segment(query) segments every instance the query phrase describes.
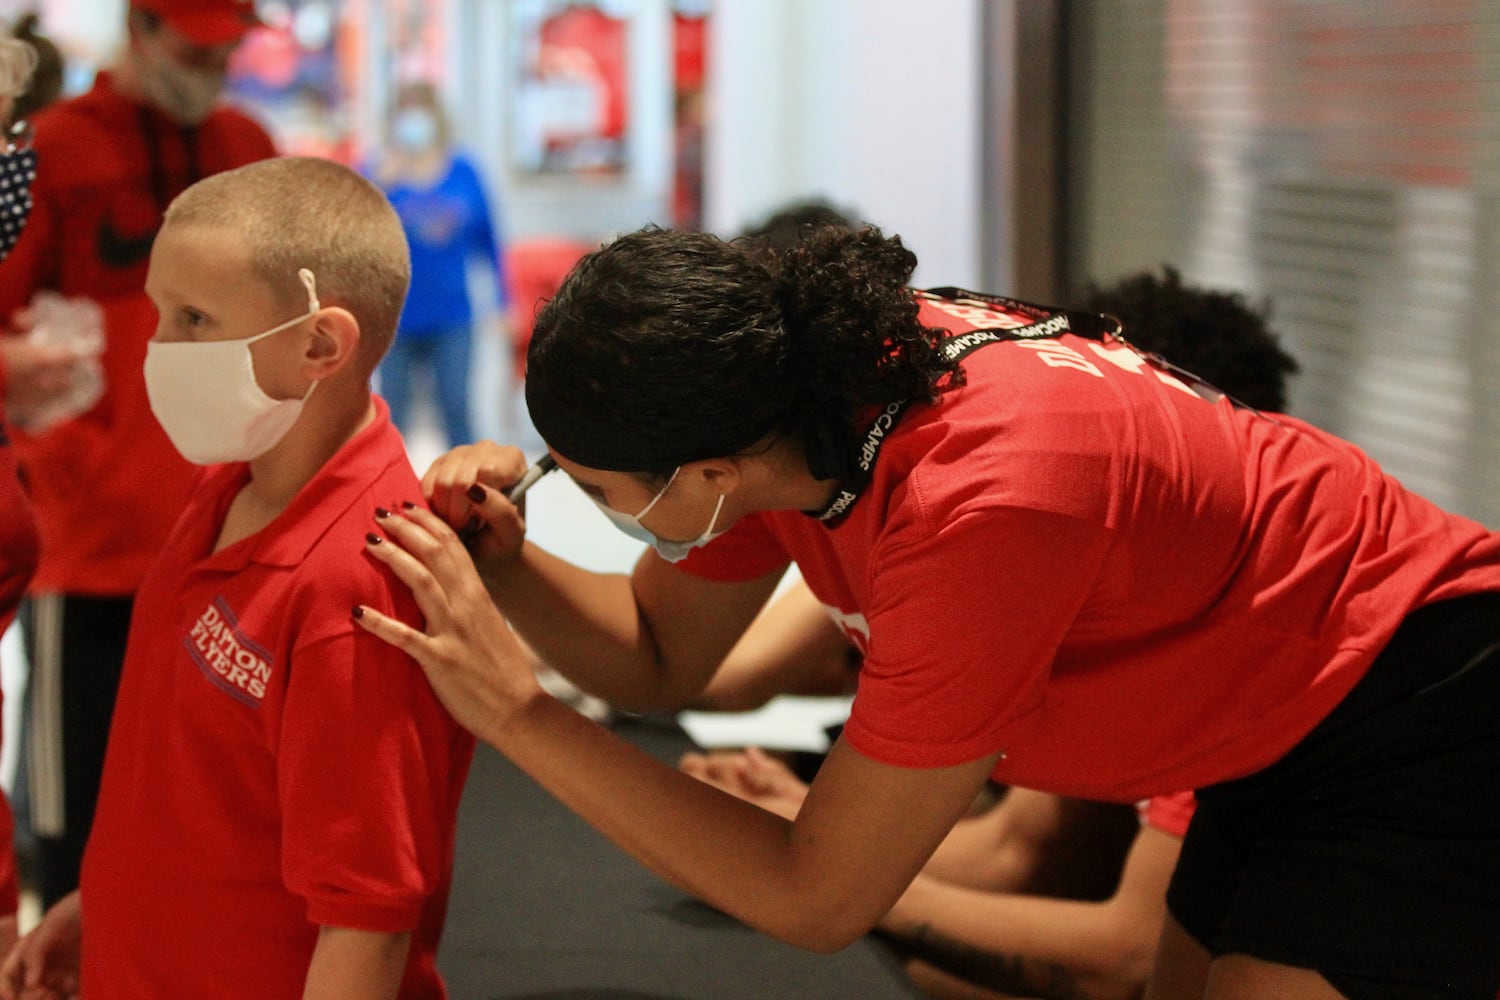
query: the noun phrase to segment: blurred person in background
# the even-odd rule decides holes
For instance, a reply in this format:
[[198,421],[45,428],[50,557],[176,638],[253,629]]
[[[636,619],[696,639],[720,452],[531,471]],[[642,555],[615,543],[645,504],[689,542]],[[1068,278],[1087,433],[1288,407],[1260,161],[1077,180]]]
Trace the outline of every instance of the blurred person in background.
[[812,230],[829,226],[848,229],[857,227],[860,223],[852,211],[836,207],[822,197],[811,197],[786,203],[774,211],[757,225],[747,228],[740,234],[740,238],[760,244],[773,253],[781,253],[796,245]]
[[14,37],[30,45],[36,55],[37,64],[27,89],[15,97],[11,117],[17,121],[27,119],[61,98],[64,82],[64,61],[58,47],[40,31],[38,14],[28,13],[18,21],[13,31]]
[[469,404],[475,313],[468,287],[469,266],[478,261],[494,279],[496,317],[502,316],[506,303],[500,238],[494,226],[491,203],[477,167],[452,144],[451,126],[434,85],[427,82],[408,82],[399,88],[392,103],[386,130],[387,143],[369,173],[397,208],[412,254],[412,281],[396,340],[380,369],[381,390],[399,430],[410,436],[416,379],[430,375],[448,447],[474,441]]
[[[35,178],[35,159],[22,129],[12,129],[21,122],[15,112],[16,98],[24,94],[28,78],[37,62],[36,52],[24,42],[0,36],[0,261],[7,257],[29,214],[30,190]],[[18,473],[15,456],[5,422],[0,417],[0,501],[7,513],[0,525],[0,634],[10,626],[38,561],[39,545],[35,521]],[[7,949],[16,942],[19,886],[13,843],[13,824],[9,805],[4,795],[0,793],[0,947]]]
[[[0,89],[9,108],[0,106],[0,127],[15,131],[0,137],[0,146],[10,155],[6,162],[16,171],[24,155],[30,157],[30,117],[56,99],[62,87],[62,62],[56,46],[36,32],[37,16],[29,13],[20,20],[10,34],[16,42],[4,37],[7,65],[0,73]],[[7,412],[22,416],[47,403],[67,387],[73,355],[56,345],[40,344],[28,338],[0,336],[0,387]],[[0,232],[0,259],[6,257],[23,229],[24,216],[0,213],[0,217],[12,220]],[[13,176],[13,199],[21,198],[21,177]],[[31,179],[24,180],[28,200]],[[8,201],[5,207],[13,209],[15,201]],[[0,335],[6,329],[0,323]]]
[[[272,140],[258,123],[219,103],[229,58],[255,20],[253,0],[131,0],[126,15],[126,43],[88,93],[50,105],[35,120],[35,147],[41,167],[34,187],[35,205],[28,227],[0,268],[0,318],[14,335],[29,331],[28,306],[43,289],[98,302],[105,330],[103,397],[82,415],[35,434],[16,433],[18,454],[29,482],[41,532],[41,557],[23,619],[30,676],[30,727],[25,744],[39,893],[48,906],[76,887],[82,852],[91,824],[134,594],[188,496],[194,470],[173,448],[149,410],[141,368],[157,316],[144,291],[148,254],[167,205],[179,192],[205,176],[274,155]],[[6,395],[13,402],[17,373],[12,369]]]
[[[17,372],[16,393],[5,401],[22,420],[32,413],[40,413],[67,393],[73,378],[73,356],[62,344],[39,342],[35,337],[0,337],[0,363]],[[29,45],[35,55],[36,65],[27,88],[15,97],[9,117],[19,125],[63,96],[65,67],[59,47],[41,32],[37,13],[23,14],[13,30],[14,38]],[[13,779],[11,804],[15,821],[14,844],[18,858],[23,864],[35,856],[35,845],[31,838],[26,754],[19,754]],[[23,681],[11,695],[18,698],[21,710],[13,740],[24,740],[28,727],[29,703]],[[26,516],[33,536],[35,532],[33,516],[28,509]]]

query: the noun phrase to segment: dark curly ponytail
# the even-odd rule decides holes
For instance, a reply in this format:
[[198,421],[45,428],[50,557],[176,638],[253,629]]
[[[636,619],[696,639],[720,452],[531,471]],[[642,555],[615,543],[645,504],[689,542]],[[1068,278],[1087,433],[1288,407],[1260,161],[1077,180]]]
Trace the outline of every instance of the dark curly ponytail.
[[592,468],[660,474],[693,460],[744,453],[770,436],[798,441],[816,479],[843,479],[854,466],[861,417],[896,399],[930,400],[963,378],[956,364],[943,361],[935,346],[940,332],[922,327],[908,283],[917,259],[896,237],[885,238],[877,229],[845,230],[830,227],[812,232],[800,245],[776,255],[708,235],[650,228],[626,235],[584,258],[537,317],[528,359],[526,394],[533,421],[546,442],[570,460]]
[[940,332],[919,325],[918,307],[907,286],[918,259],[897,237],[885,238],[875,227],[852,230],[825,227],[809,231],[802,241],[777,255],[783,322],[790,369],[805,390],[798,399],[797,427],[806,446],[809,466],[816,478],[837,478],[847,474],[855,457],[859,416],[866,410],[900,400],[934,400],[941,388],[961,382],[962,369],[941,359],[936,344]]

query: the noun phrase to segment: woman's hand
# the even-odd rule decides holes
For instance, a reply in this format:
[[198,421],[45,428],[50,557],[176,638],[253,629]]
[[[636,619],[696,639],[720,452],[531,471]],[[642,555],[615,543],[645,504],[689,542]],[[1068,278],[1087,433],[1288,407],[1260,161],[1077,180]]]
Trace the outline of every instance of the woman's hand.
[[440,700],[459,723],[486,742],[496,744],[513,716],[537,696],[544,696],[531,667],[531,660],[491,600],[462,541],[449,525],[428,510],[412,508],[380,518],[377,523],[385,537],[371,533],[366,552],[388,566],[411,590],[426,620],[425,633],[361,604],[353,610],[360,626],[419,661]]
[[505,499],[504,492],[521,478],[527,467],[526,457],[519,449],[489,441],[454,448],[437,459],[422,478],[422,490],[432,510],[458,533],[483,573],[515,557],[524,539],[524,502],[519,508]]

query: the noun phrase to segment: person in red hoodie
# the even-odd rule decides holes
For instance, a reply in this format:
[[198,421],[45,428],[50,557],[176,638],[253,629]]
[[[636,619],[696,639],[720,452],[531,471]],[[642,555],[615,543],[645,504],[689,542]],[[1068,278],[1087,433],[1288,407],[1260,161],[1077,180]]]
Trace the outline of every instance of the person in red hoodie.
[[23,617],[31,666],[29,731],[25,748],[40,894],[48,905],[76,887],[83,848],[91,822],[134,594],[189,495],[192,467],[174,451],[148,408],[140,370],[156,314],[144,291],[148,254],[169,201],[202,177],[275,155],[272,140],[260,124],[218,103],[230,55],[255,20],[252,0],[131,0],[127,16],[128,41],[117,61],[86,94],[52,105],[36,118],[34,144],[39,163],[30,222],[0,269],[0,319],[14,335],[27,331],[26,308],[40,289],[96,301],[104,314],[104,395],[87,413],[35,434],[16,432],[17,453],[31,488],[41,534],[41,556]]

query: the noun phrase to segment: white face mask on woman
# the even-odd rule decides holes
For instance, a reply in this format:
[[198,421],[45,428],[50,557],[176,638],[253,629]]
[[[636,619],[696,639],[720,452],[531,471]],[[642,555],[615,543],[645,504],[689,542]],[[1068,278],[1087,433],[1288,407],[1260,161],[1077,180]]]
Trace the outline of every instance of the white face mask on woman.
[[438,138],[438,124],[434,115],[429,111],[418,108],[410,108],[399,111],[392,124],[392,137],[397,146],[408,152],[422,152],[434,146]]
[[692,550],[707,544],[724,533],[713,531],[726,496],[720,495],[709,524],[703,533],[693,540],[684,542],[674,542],[661,539],[640,523],[641,519],[649,513],[668,490],[681,470],[680,465],[662,488],[642,510],[633,516],[611,509],[590,493],[590,498],[614,525],[627,535],[652,546],[663,559],[675,563],[685,559]]
[[320,310],[314,275],[305,267],[297,272],[308,292],[308,311],[301,316],[247,339],[215,341],[148,342],[144,372],[150,408],[176,449],[190,462],[201,465],[254,460],[273,448],[293,426],[317,383],[313,383],[301,399],[276,400],[268,396],[256,382],[250,345],[305,321]]

